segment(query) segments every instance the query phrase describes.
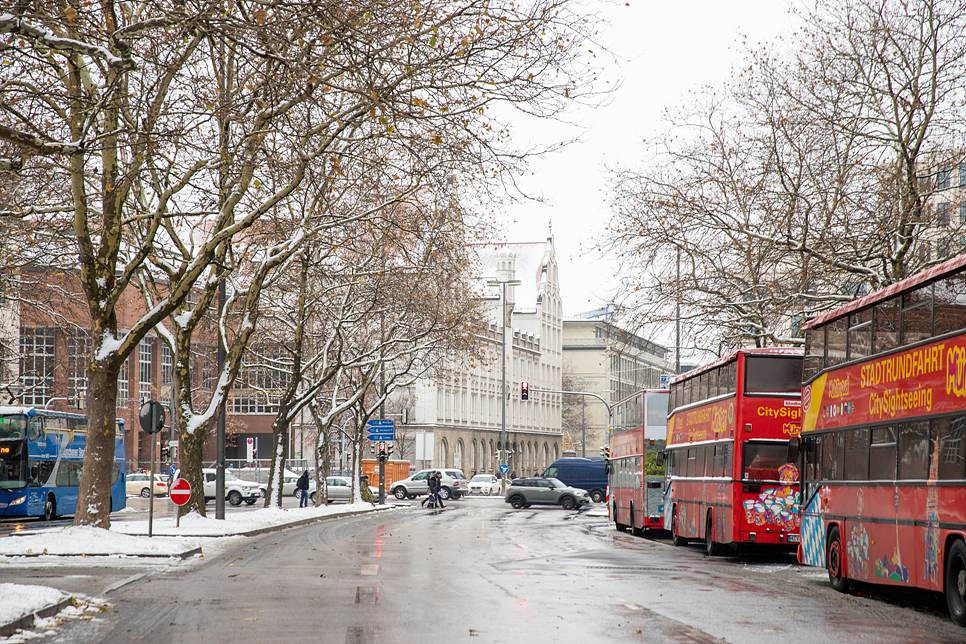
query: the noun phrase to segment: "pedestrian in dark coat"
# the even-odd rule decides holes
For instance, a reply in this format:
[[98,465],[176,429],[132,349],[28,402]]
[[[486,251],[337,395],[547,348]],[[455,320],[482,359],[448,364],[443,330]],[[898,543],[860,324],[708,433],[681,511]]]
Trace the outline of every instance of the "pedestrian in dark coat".
[[308,491],[309,487],[309,475],[308,470],[305,470],[296,482],[296,487],[301,491],[300,496],[300,508],[308,507],[309,493]]

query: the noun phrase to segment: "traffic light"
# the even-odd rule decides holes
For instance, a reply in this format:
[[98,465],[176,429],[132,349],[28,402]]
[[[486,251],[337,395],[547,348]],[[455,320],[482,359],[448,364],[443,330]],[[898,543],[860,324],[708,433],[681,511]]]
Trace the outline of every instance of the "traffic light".
[[160,454],[161,460],[168,460],[170,457],[170,448],[162,445],[160,450]]
[[369,447],[370,451],[371,454],[375,454],[375,445],[371,443],[370,443]]
[[606,459],[610,459],[610,448],[607,446],[601,446],[600,449],[600,456]]
[[529,384],[526,380],[521,383],[521,400],[529,400]]
[[379,442],[378,446],[379,454],[380,457],[385,457],[387,453],[387,447],[385,442]]

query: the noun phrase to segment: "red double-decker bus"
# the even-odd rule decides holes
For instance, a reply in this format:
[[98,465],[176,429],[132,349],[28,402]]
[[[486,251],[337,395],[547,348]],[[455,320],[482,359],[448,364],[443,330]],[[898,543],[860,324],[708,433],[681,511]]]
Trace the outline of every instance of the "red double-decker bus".
[[953,621],[966,627],[966,303],[966,259],[963,255],[822,315],[804,325],[806,340],[802,400],[803,497],[801,563],[827,568],[833,588],[848,591],[850,580],[944,592]]
[[797,383],[802,373],[802,350],[789,348],[744,349],[673,379],[671,386],[665,469],[665,527],[671,531],[675,546],[696,538],[704,541],[709,555],[719,554],[727,545],[733,550],[748,544],[786,546],[799,542],[799,473],[796,465],[801,413],[801,390]]
[[659,462],[659,454],[664,450],[666,437],[669,389],[641,391],[616,404],[611,412],[612,420],[608,459],[609,514],[619,531],[630,529],[638,536],[651,529],[663,529],[663,476]]

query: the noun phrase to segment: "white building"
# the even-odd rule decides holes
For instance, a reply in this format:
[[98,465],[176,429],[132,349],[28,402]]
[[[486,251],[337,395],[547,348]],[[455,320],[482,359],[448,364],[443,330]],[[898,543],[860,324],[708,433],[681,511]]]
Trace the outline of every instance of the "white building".
[[[460,467],[468,476],[474,472],[498,473],[500,463],[496,457],[503,430],[503,403],[502,338],[506,335],[506,369],[505,432],[507,445],[512,452],[508,473],[519,475],[539,473],[561,453],[561,394],[546,392],[561,390],[563,342],[561,293],[552,235],[543,243],[518,243],[497,247],[481,247],[478,253],[482,267],[481,282],[519,280],[521,285],[505,287],[509,322],[504,330],[499,286],[486,286],[489,324],[479,332],[484,345],[484,359],[480,362],[461,355],[452,359],[443,377],[421,380],[412,390],[412,416],[403,431],[414,447],[405,449],[405,457],[417,467]],[[521,381],[530,383],[529,401],[521,401]]]

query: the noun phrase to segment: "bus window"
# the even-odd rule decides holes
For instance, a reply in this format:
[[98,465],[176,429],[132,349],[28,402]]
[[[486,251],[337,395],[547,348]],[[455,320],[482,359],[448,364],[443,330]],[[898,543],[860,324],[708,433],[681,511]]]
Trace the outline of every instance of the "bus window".
[[737,372],[737,361],[732,361],[721,368],[719,389],[720,389],[722,393],[734,393],[736,390],[736,384],[737,380],[736,376]]
[[900,345],[907,345],[932,337],[932,285],[930,284],[903,295],[902,300],[901,325]]
[[82,462],[70,461],[62,461],[57,469],[56,479],[56,483],[58,487],[79,486],[81,475]]
[[850,321],[848,335],[849,339],[848,346],[848,359],[853,360],[865,358],[871,355],[872,345],[872,309],[865,309],[849,315]]
[[938,336],[951,332],[966,329],[966,273],[962,272],[949,276],[934,284],[933,336]]
[[964,463],[966,463],[966,426],[966,417],[961,416],[953,418],[943,418],[934,420],[933,425],[936,437],[939,460],[938,478],[942,480],[960,480],[964,478]]
[[712,468],[713,476],[717,477],[721,477],[725,476],[725,458],[726,446],[723,444],[716,444],[714,448],[713,464]]
[[747,356],[745,366],[745,394],[764,393],[800,393],[802,378],[802,357],[769,357]]
[[758,443],[749,441],[743,445],[742,470],[742,479],[747,480],[778,480],[778,469],[786,463],[788,448],[785,442],[773,443]]
[[26,416],[18,414],[14,415],[4,416],[0,417],[0,439],[21,439],[25,437],[26,423]]
[[899,311],[897,297],[878,303],[874,308],[873,329],[873,353],[878,354],[896,348],[898,344],[898,325]]
[[846,432],[844,478],[848,480],[864,480],[868,479],[869,461],[869,447],[870,441],[868,428],[858,428]]
[[824,435],[822,443],[822,448],[820,478],[825,481],[836,480],[840,480],[841,476],[839,469],[839,465],[844,449],[844,435],[841,431],[837,433]]
[[17,489],[26,487],[27,483],[26,476],[26,445],[22,442],[17,442],[0,445],[0,489]]
[[805,333],[805,353],[803,371],[803,382],[807,382],[820,373],[824,368],[825,346],[825,326],[820,326],[816,328],[807,329]]
[[826,357],[825,364],[826,368],[840,364],[846,361],[847,357],[847,316],[833,321],[826,326]]
[[691,448],[687,450],[687,456],[686,477],[694,477],[696,472],[697,452],[697,448]]
[[869,480],[895,480],[896,470],[896,426],[891,426],[872,428],[872,434],[869,461]]
[[929,465],[928,459],[929,449],[929,421],[924,421],[904,423],[900,426],[898,445],[900,457],[899,462],[898,479],[911,480],[927,480]]

